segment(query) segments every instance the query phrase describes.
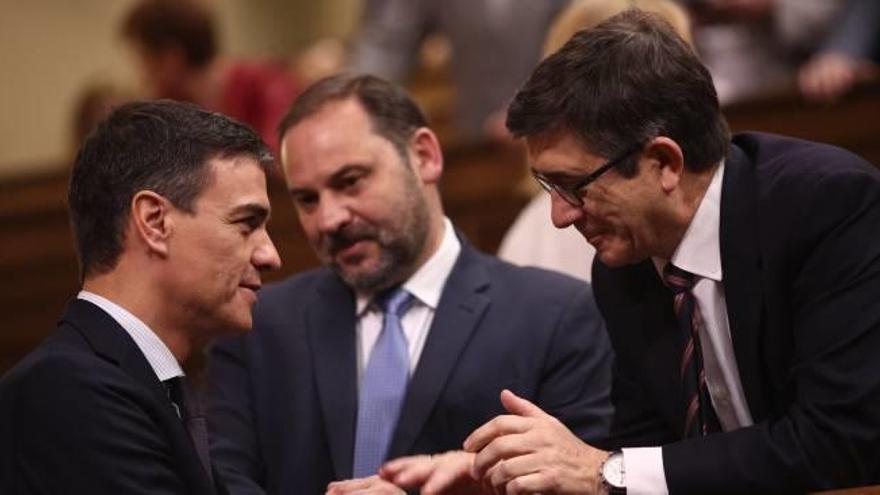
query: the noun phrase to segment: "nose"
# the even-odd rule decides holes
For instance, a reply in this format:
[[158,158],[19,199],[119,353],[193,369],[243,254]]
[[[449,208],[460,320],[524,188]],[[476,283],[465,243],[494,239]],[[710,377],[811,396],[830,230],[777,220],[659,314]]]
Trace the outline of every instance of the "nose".
[[263,271],[277,270],[281,267],[282,263],[276,248],[268,232],[264,230],[263,237],[260,241],[252,256],[252,263],[258,270]]
[[550,191],[551,205],[551,219],[555,227],[560,228],[566,228],[581,218],[584,214],[582,207],[578,207],[571,204],[565,200],[555,191]]
[[351,221],[352,215],[349,209],[343,201],[331,194],[328,194],[321,198],[317,214],[318,227],[321,233],[332,233],[338,231],[339,228]]

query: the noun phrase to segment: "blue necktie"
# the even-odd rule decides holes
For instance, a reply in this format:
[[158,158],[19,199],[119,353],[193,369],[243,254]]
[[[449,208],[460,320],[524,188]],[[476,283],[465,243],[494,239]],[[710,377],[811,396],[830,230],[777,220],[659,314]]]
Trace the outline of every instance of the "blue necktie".
[[375,475],[386,456],[405,396],[409,377],[409,360],[407,343],[400,321],[401,316],[412,299],[411,295],[402,288],[396,288],[378,300],[384,312],[384,320],[382,330],[370,355],[360,386],[353,472],[355,479]]

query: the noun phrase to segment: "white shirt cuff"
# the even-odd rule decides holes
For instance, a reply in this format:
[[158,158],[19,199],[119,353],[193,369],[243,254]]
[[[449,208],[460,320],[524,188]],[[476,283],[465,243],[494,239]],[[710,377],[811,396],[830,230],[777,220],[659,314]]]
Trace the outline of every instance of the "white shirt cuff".
[[666,482],[661,447],[647,447],[645,448],[626,448],[622,450],[624,460],[625,482],[628,495],[639,495],[668,494],[668,488]]

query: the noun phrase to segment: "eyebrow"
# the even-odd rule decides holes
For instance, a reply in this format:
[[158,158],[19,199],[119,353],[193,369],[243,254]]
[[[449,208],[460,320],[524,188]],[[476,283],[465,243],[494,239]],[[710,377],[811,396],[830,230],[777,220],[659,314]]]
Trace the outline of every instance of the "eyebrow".
[[530,167],[532,174],[538,176],[555,183],[574,182],[586,176],[588,174],[575,174],[564,172],[552,172],[546,173],[538,171]]
[[[332,174],[329,178],[326,179],[325,184],[331,184],[335,181],[340,179],[344,175],[352,171],[369,171],[370,169],[369,165],[362,163],[350,163],[343,166]],[[296,195],[307,194],[315,192],[315,189],[310,187],[298,187],[294,186],[287,189],[291,195]]]
[[263,204],[259,203],[246,203],[236,206],[230,213],[229,217],[235,217],[244,214],[255,216],[267,222],[271,215],[270,208]]

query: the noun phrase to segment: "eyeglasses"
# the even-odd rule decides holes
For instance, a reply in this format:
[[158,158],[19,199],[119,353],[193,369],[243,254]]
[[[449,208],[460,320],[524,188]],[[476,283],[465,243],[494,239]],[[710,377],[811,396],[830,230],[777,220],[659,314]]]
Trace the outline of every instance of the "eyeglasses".
[[609,170],[620,164],[631,155],[641,149],[641,144],[628,150],[619,156],[609,161],[591,173],[584,176],[578,179],[572,184],[568,186],[555,183],[539,172],[533,171],[533,176],[542,188],[548,192],[555,191],[560,197],[571,205],[577,207],[582,207],[584,204],[582,197],[582,193],[585,188],[600,177]]

